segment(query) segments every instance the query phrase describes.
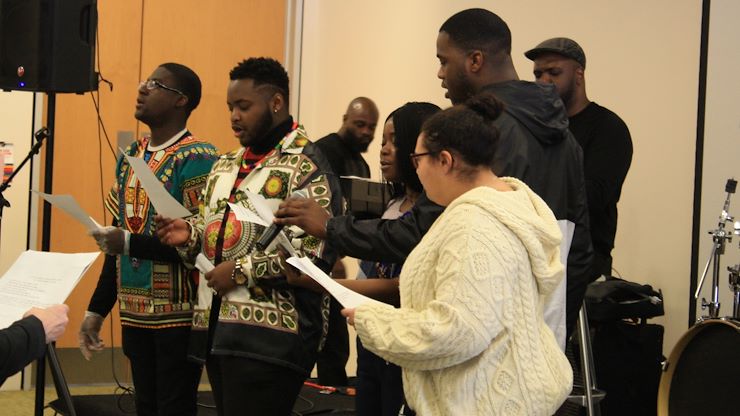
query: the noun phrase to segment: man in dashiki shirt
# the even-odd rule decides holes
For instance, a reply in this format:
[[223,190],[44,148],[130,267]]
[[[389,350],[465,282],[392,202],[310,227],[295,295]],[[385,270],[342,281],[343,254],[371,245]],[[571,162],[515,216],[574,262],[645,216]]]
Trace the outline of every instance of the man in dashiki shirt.
[[[156,212],[133,170],[122,155],[117,160],[115,183],[104,203],[113,216],[113,225],[92,234],[105,255],[105,262],[80,331],[80,347],[85,358],[89,359],[92,351],[103,350],[99,334],[104,319],[118,299],[122,328],[122,348],[130,361],[138,415],[197,415],[196,398],[202,367],[187,358],[193,310],[198,280],[197,274],[183,264],[176,250],[161,243],[155,235],[154,217]],[[197,212],[199,196],[206,182],[208,173],[217,157],[216,149],[210,144],[193,137],[186,127],[187,120],[200,101],[201,84],[197,75],[187,67],[173,63],[166,63],[156,68],[149,78],[139,85],[135,117],[150,128],[152,134],[131,144],[125,151],[128,156],[144,159],[171,195],[193,213]]]
[[[326,330],[329,304],[327,296],[287,284],[277,250],[269,247],[263,252],[254,246],[266,228],[261,224],[237,220],[229,202],[256,212],[247,193],[259,195],[273,210],[297,189],[305,190],[307,196],[332,213],[339,213],[341,208],[339,185],[323,156],[308,139],[304,130],[289,114],[289,85],[287,73],[277,61],[269,58],[250,58],[236,66],[230,73],[227,100],[233,130],[242,147],[221,157],[215,164],[209,176],[198,217],[189,221],[158,218],[158,234],[164,243],[177,246],[186,261],[193,263],[200,252],[215,265],[215,269],[205,274],[206,284],[201,284],[193,323],[192,352],[194,357],[205,361],[219,415],[290,415],[301,386],[313,367]],[[292,244],[300,255],[308,256],[327,273],[335,259],[321,240],[303,234],[302,230],[294,228],[290,231]]]

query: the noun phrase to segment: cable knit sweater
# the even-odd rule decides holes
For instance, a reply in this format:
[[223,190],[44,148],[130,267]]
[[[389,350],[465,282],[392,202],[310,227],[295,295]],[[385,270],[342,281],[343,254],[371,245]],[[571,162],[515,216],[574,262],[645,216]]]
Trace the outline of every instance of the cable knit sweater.
[[400,277],[401,309],[375,304],[358,306],[355,315],[356,330],[366,349],[403,368],[405,393],[410,406],[420,415],[552,415],[565,399],[572,387],[572,370],[552,333],[543,321],[543,302],[563,277],[563,267],[559,259],[560,230],[548,206],[522,182],[511,178],[503,178],[515,191],[501,192],[488,187],[478,187],[463,194],[450,204],[409,256]]

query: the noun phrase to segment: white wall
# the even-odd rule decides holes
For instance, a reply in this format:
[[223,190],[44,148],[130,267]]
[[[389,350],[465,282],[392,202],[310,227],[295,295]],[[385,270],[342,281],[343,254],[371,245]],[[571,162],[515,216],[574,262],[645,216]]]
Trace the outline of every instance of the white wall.
[[[13,180],[12,185],[3,195],[12,206],[3,210],[2,221],[2,228],[0,232],[0,276],[4,274],[9,267],[22,252],[26,250],[29,189],[31,167],[29,162]],[[31,146],[32,126],[33,93],[25,92],[0,92],[0,141],[9,142],[13,144],[14,167],[17,167],[29,151]],[[20,385],[20,375],[16,375],[3,384],[2,390],[18,389]]]
[[[576,39],[585,50],[588,62],[586,74],[589,98],[617,112],[629,126],[634,144],[634,158],[622,194],[614,264],[625,279],[653,284],[664,291],[667,316],[656,321],[666,326],[664,350],[667,354],[687,327],[690,264],[692,206],[701,13],[701,0],[608,1],[604,0],[565,0],[558,2],[502,1],[386,0],[306,0],[304,4],[300,114],[301,121],[316,139],[338,129],[347,104],[354,96],[365,95],[376,100],[383,120],[390,111],[408,101],[429,101],[442,106],[447,105],[436,72],[435,42],[439,26],[455,12],[471,7],[485,7],[497,13],[509,24],[513,37],[512,53],[520,78],[532,81],[531,64],[522,53],[546,38],[564,36]],[[366,157],[375,178],[379,177],[378,160],[380,129]],[[730,47],[736,37],[727,39]]]

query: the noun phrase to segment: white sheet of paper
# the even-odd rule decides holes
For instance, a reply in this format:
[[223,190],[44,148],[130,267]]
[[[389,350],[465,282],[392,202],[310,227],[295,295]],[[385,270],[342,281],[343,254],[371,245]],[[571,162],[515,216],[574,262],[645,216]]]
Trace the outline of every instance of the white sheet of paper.
[[195,262],[195,266],[202,274],[206,274],[215,268],[215,267],[206,257],[203,253],[199,253],[196,258]]
[[161,181],[157,178],[143,159],[130,156],[121,151],[136,175],[147,194],[152,204],[156,209],[158,214],[171,218],[181,218],[190,216],[192,213],[180,204],[164,187]]
[[544,318],[547,325],[553,332],[562,350],[565,351],[566,339],[566,296],[567,260],[574,232],[575,226],[573,222],[566,220],[558,220],[557,222],[562,234],[562,238],[560,248],[561,261],[566,268],[566,274],[558,286],[546,301],[544,307]]
[[32,191],[54,206],[64,211],[83,225],[89,231],[93,231],[102,227],[90,216],[83,209],[74,198],[73,196],[65,194],[63,195],[53,195],[36,191]]
[[[263,196],[247,191],[245,193],[254,207],[257,214],[242,206],[234,205],[229,203],[230,206],[236,206],[244,217],[239,217],[240,214],[234,209],[237,220],[253,222],[268,227],[272,224],[274,217],[272,210]],[[277,236],[264,251],[269,252],[273,250],[276,244],[280,244],[291,256],[298,256],[290,241],[283,231],[280,231]],[[256,221],[261,219],[262,223]],[[250,219],[241,219],[243,218],[252,218]]]
[[0,279],[0,328],[6,328],[16,321],[22,318],[23,314],[32,307],[46,307],[64,302],[84,274],[100,253],[75,253],[71,254],[47,252],[29,250],[22,253]]
[[306,257],[291,257],[286,261],[318,282],[322,286],[345,308],[355,308],[366,303],[383,303],[353,291],[341,285],[335,281],[314,264]]
[[231,208],[232,212],[234,212],[236,219],[240,221],[250,222],[267,227],[271,224],[270,223],[261,218],[261,217],[245,207],[234,203],[229,202],[228,204]]
[[[290,241],[286,235],[281,231],[275,239],[271,245],[277,243],[288,252],[289,256],[294,257],[298,257],[298,254]],[[270,247],[267,248],[270,249]]]
[[247,191],[245,193],[248,197],[259,217],[269,224],[273,224],[272,223],[274,216],[273,212],[269,205],[263,196]]

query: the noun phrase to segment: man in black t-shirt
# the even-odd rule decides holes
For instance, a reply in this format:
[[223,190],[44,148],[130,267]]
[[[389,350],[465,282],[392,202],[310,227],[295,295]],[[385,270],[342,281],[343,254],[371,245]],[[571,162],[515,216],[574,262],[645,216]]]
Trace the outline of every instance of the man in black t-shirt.
[[591,236],[594,249],[593,280],[601,275],[611,276],[612,262],[611,252],[614,246],[615,235],[617,226],[617,203],[620,197],[622,186],[630,166],[633,152],[631,137],[626,125],[618,115],[588,99],[585,88],[585,74],[586,59],[582,48],[573,40],[566,38],[555,38],[544,41],[525,53],[526,57],[534,61],[534,74],[537,82],[553,84],[564,103],[569,120],[569,128],[583,149],[584,171],[589,211]]
[[[336,133],[332,133],[315,142],[316,145],[328,160],[334,173],[337,177],[346,176],[370,177],[370,168],[360,153],[366,152],[373,139],[379,116],[378,109],[373,101],[365,97],[357,97],[350,102],[344,115],[341,127]],[[340,314],[341,307],[336,300],[332,298],[330,312],[329,327],[324,347],[320,352],[317,361],[317,372],[320,383],[324,385],[343,386],[348,384],[345,368],[349,355],[348,331],[345,319]],[[346,278],[346,273],[340,258],[333,268],[331,274],[332,278]],[[343,194],[347,199],[350,195],[349,188],[344,185],[349,183],[341,180]]]
[[379,116],[377,107],[373,101],[365,97],[358,97],[351,101],[343,117],[343,121],[339,130],[320,139],[315,143],[326,157],[337,176],[356,176],[370,178],[370,169],[361,154],[366,152],[373,139]]

